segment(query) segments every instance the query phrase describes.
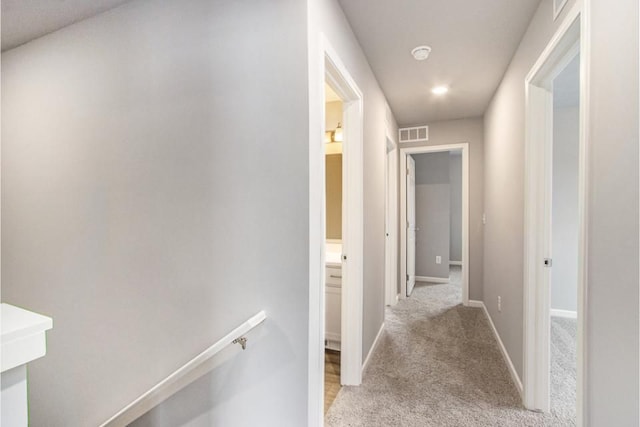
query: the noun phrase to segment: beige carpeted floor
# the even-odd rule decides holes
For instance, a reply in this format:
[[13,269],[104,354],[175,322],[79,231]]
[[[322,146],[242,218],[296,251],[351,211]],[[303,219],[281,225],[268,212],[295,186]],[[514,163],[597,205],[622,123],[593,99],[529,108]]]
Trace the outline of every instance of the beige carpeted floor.
[[[412,296],[387,310],[385,332],[359,387],[343,387],[326,415],[325,425],[332,427],[359,426],[439,426],[575,426],[572,411],[566,409],[570,404],[559,405],[564,410],[558,411],[556,405],[551,414],[534,413],[524,409],[486,319],[481,309],[464,307],[460,304],[461,290],[459,283],[459,271],[453,271],[452,283],[444,285],[422,284],[417,285]],[[567,396],[564,392],[555,396]]]

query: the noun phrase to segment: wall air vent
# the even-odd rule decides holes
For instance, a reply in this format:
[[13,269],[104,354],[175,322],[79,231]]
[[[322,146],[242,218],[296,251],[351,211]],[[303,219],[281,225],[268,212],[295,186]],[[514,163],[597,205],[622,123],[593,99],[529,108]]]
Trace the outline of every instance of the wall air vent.
[[428,141],[428,126],[418,126],[420,127],[415,127],[399,128],[399,143],[417,142],[421,142]]

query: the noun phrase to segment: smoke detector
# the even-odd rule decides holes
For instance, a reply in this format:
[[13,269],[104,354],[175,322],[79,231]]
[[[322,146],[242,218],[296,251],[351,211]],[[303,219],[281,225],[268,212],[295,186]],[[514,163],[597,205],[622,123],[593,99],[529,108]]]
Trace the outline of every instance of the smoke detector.
[[424,46],[419,46],[413,49],[411,52],[413,56],[416,60],[421,61],[425,60],[428,58],[431,51],[432,50],[430,46],[422,45]]

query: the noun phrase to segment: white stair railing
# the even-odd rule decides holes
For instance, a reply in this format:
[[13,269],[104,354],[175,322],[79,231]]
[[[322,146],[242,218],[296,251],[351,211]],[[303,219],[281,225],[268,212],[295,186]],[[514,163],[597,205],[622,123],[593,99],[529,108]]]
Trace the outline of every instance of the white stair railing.
[[126,426],[174,394],[212,369],[209,363],[214,356],[231,344],[239,344],[244,350],[248,341],[244,335],[260,324],[266,319],[265,311],[261,311],[242,324],[164,379],[121,410],[111,418],[100,425],[100,427],[122,427]]

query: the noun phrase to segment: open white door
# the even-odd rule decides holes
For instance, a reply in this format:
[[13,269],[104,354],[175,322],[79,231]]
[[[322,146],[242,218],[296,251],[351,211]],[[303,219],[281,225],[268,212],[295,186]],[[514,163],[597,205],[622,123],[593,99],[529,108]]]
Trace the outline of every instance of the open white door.
[[406,202],[407,210],[407,249],[406,247],[407,253],[406,261],[407,267],[407,296],[410,296],[415,285],[415,268],[416,234],[416,220],[415,197],[415,161],[412,156],[407,156],[407,198]]

